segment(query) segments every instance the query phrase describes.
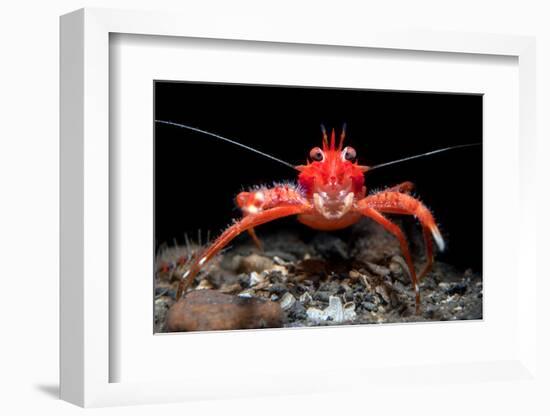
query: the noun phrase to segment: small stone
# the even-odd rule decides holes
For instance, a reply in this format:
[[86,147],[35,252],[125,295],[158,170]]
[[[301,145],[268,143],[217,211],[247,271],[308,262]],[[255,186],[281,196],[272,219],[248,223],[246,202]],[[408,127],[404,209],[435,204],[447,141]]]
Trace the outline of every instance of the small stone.
[[409,283],[411,280],[410,272],[406,263],[403,257],[399,256],[393,256],[389,265],[389,269],[392,276],[399,280],[403,283]]
[[361,278],[362,274],[360,273],[356,270],[350,270],[348,274],[350,279],[353,281],[355,281]]
[[266,257],[261,256],[257,254],[252,254],[245,257],[239,256],[235,256],[235,262],[237,263],[235,268],[237,272],[248,273],[257,272],[261,272],[265,270],[271,269],[274,265],[273,261]]
[[271,267],[270,272],[279,272],[282,276],[286,276],[288,275],[288,271],[287,267],[280,265],[275,264],[275,265]]
[[318,291],[313,294],[313,299],[319,301],[324,302],[329,302],[330,292],[322,291]]
[[389,265],[390,272],[395,276],[396,275],[401,275],[403,271],[401,264],[394,260],[395,259],[395,255],[393,259],[392,257],[392,260]]
[[166,296],[162,296],[155,300],[154,306],[155,310],[155,332],[162,332],[164,329],[167,313],[170,307],[174,303],[171,297]]
[[376,311],[378,307],[375,303],[368,301],[366,301],[362,303],[362,307],[368,311]]
[[[397,280],[393,283],[392,287],[393,291],[395,291],[401,293],[406,293],[410,290],[404,286],[403,283],[398,280]],[[424,287],[426,286],[424,283]]]
[[339,292],[344,293],[348,296],[351,297],[353,294],[353,290],[347,283],[343,282],[342,282],[339,289]]
[[239,297],[248,298],[252,298],[254,295],[255,291],[252,289],[246,289],[238,294]]
[[365,263],[369,271],[379,276],[386,276],[390,274],[390,269],[371,262],[367,262]]
[[282,327],[283,313],[278,303],[256,298],[247,298],[220,293],[212,290],[201,290],[188,293],[172,306],[168,312],[166,323],[166,329],[171,332],[188,331],[204,331]]
[[213,287],[213,286],[208,280],[204,279],[200,281],[200,282],[195,289],[196,290],[201,290],[212,289]]
[[248,288],[250,285],[250,277],[248,274],[244,273],[239,273],[241,274],[237,275],[237,282],[240,284],[242,288]]
[[340,288],[340,282],[335,280],[329,280],[321,285],[319,289],[321,291],[327,292],[333,294],[337,292]]
[[277,250],[267,250],[264,252],[264,256],[265,255],[272,258],[275,264],[278,264],[283,265],[287,263],[292,263],[296,261],[298,257],[295,255],[291,253],[285,251]]
[[357,315],[355,311],[355,305],[353,302],[349,302],[344,305],[344,309],[343,320],[346,321],[352,321],[356,319]]
[[451,296],[449,296],[446,298],[441,300],[440,303],[444,304],[447,303],[453,302],[457,300],[457,295],[455,294]]
[[461,295],[461,296],[465,294],[469,286],[465,283],[456,283],[447,288],[446,291],[447,294],[452,295],[456,294]]
[[275,283],[273,284],[267,288],[268,291],[277,295],[281,297],[287,292],[287,287],[284,285],[279,283]]
[[372,288],[368,279],[367,276],[363,275],[361,275],[360,280],[364,287],[365,286],[369,291],[373,289]]
[[310,292],[304,292],[300,297],[299,299],[302,304],[306,305],[310,303],[313,299],[309,293]]
[[385,303],[390,304],[391,304],[391,296],[390,291],[386,285],[381,284],[375,287],[375,291],[381,298]]
[[282,266],[284,266],[288,264],[288,262],[284,260],[280,257],[276,255],[275,254],[272,258],[273,262],[277,265]]
[[229,294],[234,294],[238,293],[243,289],[241,285],[238,283],[233,283],[229,284],[223,284],[219,290],[219,292]]
[[288,292],[284,294],[279,303],[281,307],[283,310],[287,310],[291,308],[294,304],[296,301],[295,297],[289,292]]
[[171,288],[171,286],[160,286],[155,288],[155,297],[167,296],[173,299],[175,299],[176,295],[176,290]]
[[257,292],[256,290],[255,297],[265,298],[263,299],[269,300],[271,296],[270,292],[269,292],[265,290],[258,290]]
[[292,306],[287,312],[288,317],[290,321],[303,320],[307,319],[307,315],[306,310],[304,306],[301,302],[295,302]]

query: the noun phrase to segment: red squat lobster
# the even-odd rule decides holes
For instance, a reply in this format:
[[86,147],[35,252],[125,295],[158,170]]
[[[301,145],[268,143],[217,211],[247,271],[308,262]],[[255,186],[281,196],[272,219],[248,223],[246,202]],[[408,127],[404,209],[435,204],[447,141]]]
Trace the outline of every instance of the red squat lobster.
[[[218,135],[188,126],[165,121],[156,121],[165,124],[173,125],[209,135],[229,142],[253,151],[290,167],[298,171],[298,185],[283,184],[272,187],[261,187],[252,191],[239,193],[235,199],[244,216],[228,228],[192,262],[182,277],[177,292],[177,300],[186,291],[203,265],[217,254],[242,232],[247,231],[259,246],[259,242],[254,231],[255,227],[280,218],[296,215],[300,222],[315,229],[324,230],[335,230],[347,227],[357,222],[363,217],[369,217],[395,236],[399,242],[405,260],[415,293],[416,314],[420,309],[420,296],[418,283],[431,269],[433,262],[432,237],[441,251],[445,249],[445,244],[431,212],[424,204],[409,194],[413,187],[412,182],[406,182],[367,196],[364,177],[366,172],[379,167],[468,145],[455,146],[370,167],[357,164],[356,150],[349,146],[343,147],[345,136],[345,124],[342,130],[337,147],[335,143],[335,132],[333,128],[329,142],[326,131],[322,125],[323,140],[322,148],[314,147],[309,154],[309,159],[306,165],[295,166],[259,151]],[[385,213],[411,215],[417,218],[422,226],[427,262],[418,276],[416,272],[405,235],[399,227],[384,215]]]

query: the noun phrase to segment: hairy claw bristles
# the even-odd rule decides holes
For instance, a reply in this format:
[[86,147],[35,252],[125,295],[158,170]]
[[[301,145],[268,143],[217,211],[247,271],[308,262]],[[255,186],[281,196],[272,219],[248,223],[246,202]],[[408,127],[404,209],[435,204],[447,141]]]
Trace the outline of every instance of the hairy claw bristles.
[[287,180],[289,181],[274,181],[271,186],[263,185],[254,185],[243,190],[242,192],[248,192],[252,193],[257,192],[266,192],[273,188],[286,188],[291,190],[295,190],[303,196],[305,195],[305,190],[297,183],[293,181]]
[[183,273],[190,263],[194,261],[203,248],[202,244],[198,244],[190,240],[189,236],[185,233],[184,238],[184,244],[182,245],[178,244],[176,240],[174,240],[174,246],[169,246],[164,243],[158,249],[155,258],[155,273],[159,281],[170,282],[175,279],[181,279],[181,274]]

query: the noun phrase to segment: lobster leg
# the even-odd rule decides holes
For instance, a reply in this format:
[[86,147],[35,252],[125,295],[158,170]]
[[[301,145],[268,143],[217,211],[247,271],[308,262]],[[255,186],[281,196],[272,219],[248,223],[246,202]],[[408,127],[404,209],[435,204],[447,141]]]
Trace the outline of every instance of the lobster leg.
[[194,260],[183,275],[178,288],[176,299],[179,299],[184,292],[188,289],[201,267],[232,241],[236,237],[243,232],[258,226],[277,219],[305,212],[311,208],[306,204],[298,205],[286,205],[275,207],[252,214],[247,215],[229,227],[207,248]]
[[418,279],[419,281],[431,270],[433,263],[433,253],[432,236],[441,251],[443,251],[445,246],[444,241],[432,215],[428,208],[418,200],[409,195],[395,192],[384,191],[369,196],[361,201],[365,205],[373,208],[380,212],[394,214],[413,215],[418,219],[422,227],[427,261]]
[[358,211],[363,215],[372,219],[382,226],[388,231],[394,235],[398,240],[404,257],[410,272],[412,283],[415,293],[415,301],[416,313],[418,314],[420,310],[420,296],[417,277],[405,235],[399,227],[375,209],[366,205],[365,198],[358,203]]
[[249,228],[247,231],[250,236],[258,249],[258,250],[263,251],[263,246],[261,241],[258,237],[254,229],[255,228]]

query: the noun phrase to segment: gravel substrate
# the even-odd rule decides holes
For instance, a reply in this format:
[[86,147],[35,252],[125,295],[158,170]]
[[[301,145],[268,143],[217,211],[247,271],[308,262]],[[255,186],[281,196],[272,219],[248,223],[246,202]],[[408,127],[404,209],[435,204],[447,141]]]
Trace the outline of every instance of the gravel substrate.
[[[260,298],[279,304],[284,313],[283,327],[459,320],[482,319],[482,276],[469,270],[458,270],[451,265],[436,260],[433,269],[420,284],[421,310],[419,315],[415,314],[414,295],[399,247],[394,238],[380,227],[368,220],[353,227],[346,240],[334,233],[319,233],[307,241],[303,241],[293,232],[284,232],[268,235],[259,234],[265,249],[261,251],[245,238],[239,239],[237,243],[207,265],[198,276],[192,290],[209,289],[236,296]],[[155,332],[166,332],[166,318],[170,307],[174,304],[178,278],[184,269],[187,258],[198,248],[188,245],[162,248],[157,255],[155,282]],[[421,239],[414,232],[411,239],[417,271],[422,267],[424,259]]]

